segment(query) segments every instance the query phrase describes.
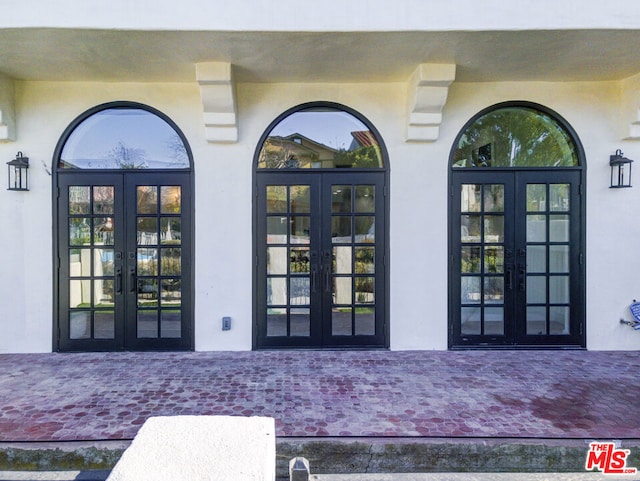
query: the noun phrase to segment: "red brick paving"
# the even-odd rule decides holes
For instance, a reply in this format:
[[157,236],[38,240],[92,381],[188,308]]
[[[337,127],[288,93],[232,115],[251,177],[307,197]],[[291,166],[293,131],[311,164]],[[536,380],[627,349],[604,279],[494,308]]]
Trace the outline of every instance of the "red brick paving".
[[264,351],[260,352],[170,353],[104,353],[0,355],[0,442],[131,439],[148,416],[175,415],[258,415],[275,417],[278,436],[320,437],[324,436],[491,437],[615,439],[640,438],[640,353],[634,352],[548,351],[466,351],[444,352],[330,351]]

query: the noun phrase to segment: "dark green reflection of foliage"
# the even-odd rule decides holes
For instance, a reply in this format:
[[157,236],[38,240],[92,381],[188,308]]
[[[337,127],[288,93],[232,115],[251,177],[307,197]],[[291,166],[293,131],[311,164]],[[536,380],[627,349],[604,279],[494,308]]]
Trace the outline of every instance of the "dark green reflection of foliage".
[[341,148],[335,155],[334,160],[335,166],[358,168],[378,168],[381,166],[379,148],[376,146],[364,146],[348,151]]
[[465,131],[461,137],[454,155],[453,167],[567,167],[580,165],[575,146],[569,134],[552,118],[538,111],[521,107],[500,108],[480,117]]

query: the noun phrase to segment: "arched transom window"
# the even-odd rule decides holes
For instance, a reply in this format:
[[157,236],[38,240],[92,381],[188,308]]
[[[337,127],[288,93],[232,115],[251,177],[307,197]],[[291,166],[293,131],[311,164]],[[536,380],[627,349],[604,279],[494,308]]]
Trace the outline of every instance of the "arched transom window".
[[452,168],[508,168],[531,167],[577,167],[581,164],[578,150],[567,128],[557,120],[546,113],[533,107],[515,105],[495,108],[480,114],[469,122],[460,135],[452,157]]

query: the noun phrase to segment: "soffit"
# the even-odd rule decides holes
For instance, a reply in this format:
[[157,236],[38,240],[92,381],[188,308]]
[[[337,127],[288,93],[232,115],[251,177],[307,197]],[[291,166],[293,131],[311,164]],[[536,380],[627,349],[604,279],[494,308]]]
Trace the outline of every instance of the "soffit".
[[196,63],[216,61],[233,63],[236,82],[382,82],[405,81],[419,63],[452,63],[457,65],[456,82],[506,81],[598,81],[623,79],[640,72],[640,30],[588,30],[488,32],[334,32],[330,33],[141,31],[36,28],[0,30],[0,72],[16,79],[42,81],[194,82]]

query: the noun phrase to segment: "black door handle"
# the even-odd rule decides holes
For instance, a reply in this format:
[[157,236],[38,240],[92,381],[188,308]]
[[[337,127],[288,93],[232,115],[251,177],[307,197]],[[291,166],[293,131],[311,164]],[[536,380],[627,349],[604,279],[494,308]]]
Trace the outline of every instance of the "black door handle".
[[130,283],[129,288],[129,292],[131,293],[135,293],[136,291],[136,274],[135,267],[130,267],[129,270],[129,281]]
[[526,290],[526,271],[525,267],[520,265],[519,268],[519,289],[522,293]]
[[121,294],[122,292],[122,268],[118,266],[115,270],[115,290],[116,294]]

